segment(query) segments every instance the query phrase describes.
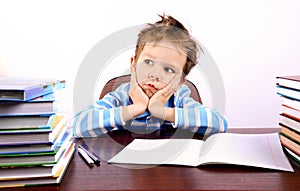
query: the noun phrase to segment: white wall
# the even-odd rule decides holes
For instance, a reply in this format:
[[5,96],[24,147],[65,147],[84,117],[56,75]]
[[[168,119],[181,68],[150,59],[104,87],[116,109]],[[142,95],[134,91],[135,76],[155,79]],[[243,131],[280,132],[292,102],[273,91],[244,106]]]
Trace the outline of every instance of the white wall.
[[[164,12],[173,16],[179,20],[191,30],[192,35],[198,39],[209,52],[221,73],[225,87],[226,99],[225,113],[231,127],[266,126],[277,126],[280,109],[280,98],[276,95],[275,82],[275,76],[300,74],[300,21],[300,1],[294,0],[241,0],[199,1],[193,0],[179,1],[128,1],[33,1],[29,0],[25,1],[4,0],[0,2],[0,76],[29,76],[59,78],[67,79],[68,85],[65,103],[68,109],[72,109],[72,90],[78,69],[88,52],[100,41],[109,35],[124,28],[149,22],[153,22],[159,19],[156,15]],[[118,63],[122,62],[122,66],[129,64],[130,51],[121,53],[119,58],[115,58],[112,62]],[[210,97],[209,86],[205,83],[201,88],[207,91],[203,94],[205,104],[214,107],[213,101]],[[117,68],[110,75],[118,73]],[[95,87],[102,86],[95,82],[90,83],[95,83]],[[98,94],[98,91],[86,93]]]

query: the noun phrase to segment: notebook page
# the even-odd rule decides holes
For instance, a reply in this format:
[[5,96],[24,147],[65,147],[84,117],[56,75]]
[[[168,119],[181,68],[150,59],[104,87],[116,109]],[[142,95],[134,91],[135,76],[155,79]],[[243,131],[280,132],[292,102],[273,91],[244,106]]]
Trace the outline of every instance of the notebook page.
[[128,145],[121,151],[111,159],[107,162],[113,163],[134,164],[171,164],[192,166],[196,166],[197,164],[201,146],[204,141],[192,139],[136,139]]
[[200,156],[199,160],[199,164],[212,163],[222,163],[261,167],[266,168],[284,170],[289,171],[293,171],[293,170],[287,158],[283,152],[278,135],[278,133],[262,134],[242,134],[224,133],[220,133],[211,138],[212,139],[208,138],[206,143],[204,143]]

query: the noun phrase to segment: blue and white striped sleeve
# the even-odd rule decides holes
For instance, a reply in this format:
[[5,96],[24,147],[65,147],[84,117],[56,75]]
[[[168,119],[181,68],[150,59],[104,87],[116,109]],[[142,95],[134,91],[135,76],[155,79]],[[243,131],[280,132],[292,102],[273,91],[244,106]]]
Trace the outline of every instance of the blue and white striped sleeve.
[[174,126],[179,128],[188,129],[196,133],[207,136],[217,133],[222,132],[226,132],[227,128],[227,121],[225,117],[221,114],[215,110],[207,107],[196,101],[190,97],[190,91],[187,86],[183,86],[179,92],[177,92],[177,97],[175,100],[175,124]]
[[93,105],[91,105],[85,110],[81,111],[74,116],[73,121],[73,131],[74,137],[96,137],[100,135],[104,134],[111,130],[115,128],[122,128],[125,124],[122,118],[122,106],[127,103],[128,98],[128,94],[124,90],[122,86],[115,91],[110,93],[103,97],[103,99],[95,101]]

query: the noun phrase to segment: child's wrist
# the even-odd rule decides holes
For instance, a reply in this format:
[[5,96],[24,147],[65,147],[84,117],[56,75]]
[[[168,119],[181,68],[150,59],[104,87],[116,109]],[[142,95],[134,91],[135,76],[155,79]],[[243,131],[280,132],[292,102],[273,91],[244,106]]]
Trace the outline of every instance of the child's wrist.
[[162,105],[154,105],[149,108],[150,113],[155,117],[172,122],[176,121],[175,120],[175,110],[174,108],[166,107]]
[[165,119],[166,115],[166,107],[160,103],[158,102],[150,105],[149,106],[148,108],[150,113],[154,116],[161,119]]
[[123,120],[126,121],[127,121],[136,117],[140,115],[145,112],[147,107],[146,107],[141,104],[134,104],[130,105],[125,107],[124,106],[122,110]]

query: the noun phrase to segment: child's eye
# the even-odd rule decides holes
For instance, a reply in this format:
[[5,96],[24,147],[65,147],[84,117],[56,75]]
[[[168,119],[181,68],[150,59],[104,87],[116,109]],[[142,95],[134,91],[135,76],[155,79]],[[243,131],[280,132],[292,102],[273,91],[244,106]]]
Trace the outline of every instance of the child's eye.
[[175,73],[175,72],[172,68],[168,67],[165,67],[164,70],[168,73]]
[[149,59],[145,59],[144,62],[148,65],[152,65],[153,63],[153,61]]

